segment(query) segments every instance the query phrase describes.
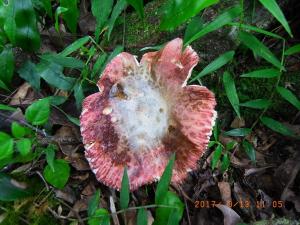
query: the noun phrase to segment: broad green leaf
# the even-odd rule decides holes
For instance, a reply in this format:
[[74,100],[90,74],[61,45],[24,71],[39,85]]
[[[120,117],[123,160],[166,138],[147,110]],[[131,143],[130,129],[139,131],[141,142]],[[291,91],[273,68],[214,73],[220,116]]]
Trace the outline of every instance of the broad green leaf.
[[10,159],[12,157],[13,151],[13,140],[10,135],[7,134],[3,132],[0,132],[0,160],[6,159]]
[[15,64],[14,60],[14,56],[11,47],[4,47],[1,53],[0,54],[0,80],[4,82],[5,84],[9,86],[11,83],[13,77]]
[[6,84],[1,80],[0,81],[0,88],[9,92],[10,92],[10,91]]
[[46,166],[43,172],[44,177],[46,181],[55,187],[59,189],[61,189],[64,187],[68,180],[70,175],[70,167],[68,163],[64,160],[60,159],[56,160],[54,160],[53,164],[54,168],[54,172],[49,165]]
[[107,36],[109,41],[110,40],[110,36],[112,31],[114,27],[115,22],[124,9],[126,8],[127,4],[126,0],[118,0],[113,9],[112,12],[111,16],[108,23],[108,31]]
[[89,218],[88,223],[88,225],[110,225],[110,215],[109,213],[106,209],[102,208],[101,208],[96,210],[94,215],[93,216]]
[[143,208],[142,208],[138,210],[137,220],[136,224],[139,225],[147,225],[148,223],[148,218],[147,211]]
[[300,110],[300,102],[298,98],[289,90],[283,87],[278,86],[276,89],[277,92],[286,100],[294,106],[299,110]]
[[233,129],[229,131],[224,132],[225,135],[230,136],[240,137],[247,136],[251,131],[251,129],[249,128],[235,128],[237,129]]
[[279,76],[281,72],[277,69],[271,68],[267,68],[269,69],[264,69],[252,71],[248,73],[244,74],[241,75],[241,77],[258,78],[272,78],[277,77]]
[[214,152],[212,157],[211,164],[212,169],[213,171],[216,167],[221,157],[222,153],[222,146],[219,144],[216,148]]
[[190,81],[192,82],[200,78],[217,70],[226,64],[233,59],[233,57],[235,53],[234,51],[229,51],[225,53],[224,53],[214,60],[208,65],[198,74]]
[[27,197],[31,194],[30,193],[28,189],[20,187],[19,185],[16,185],[16,181],[14,180],[10,177],[3,173],[0,173],[0,201],[13,201]]
[[30,139],[27,138],[23,138],[19,140],[16,143],[16,145],[17,149],[22,156],[25,156],[29,154],[31,150],[31,144],[32,144]]
[[14,121],[11,126],[11,130],[12,134],[15,138],[20,138],[24,137],[24,136],[26,133],[26,131],[24,127],[20,125],[16,122]]
[[16,111],[17,109],[7,105],[1,104],[0,105],[0,110],[12,111]]
[[77,81],[75,85],[73,90],[74,92],[74,96],[76,101],[76,105],[77,109],[81,109],[82,105],[82,102],[85,96],[84,95],[84,94],[81,83],[80,81]]
[[101,69],[107,58],[107,54],[105,53],[99,56],[98,57],[93,67],[91,75],[91,78],[93,78],[98,75],[99,78],[99,73],[101,70]]
[[127,172],[127,168],[125,166],[124,171],[123,175],[120,193],[120,205],[121,209],[125,209],[128,208],[130,193],[129,180]]
[[143,4],[143,0],[126,0],[128,4],[130,4],[137,12],[140,18],[144,18],[144,11]]
[[37,71],[36,65],[34,64],[30,61],[26,61],[18,71],[19,76],[29,83],[35,90],[39,90],[40,88],[40,76]]
[[225,89],[226,94],[231,104],[235,111],[238,116],[239,117],[240,117],[239,100],[236,89],[234,81],[230,73],[226,71],[223,75],[223,82]]
[[157,204],[161,204],[164,199],[164,198],[168,191],[169,185],[171,181],[172,175],[172,171],[175,160],[175,154],[173,154],[170,159],[168,164],[165,169],[161,178],[157,186],[156,192],[155,195],[155,203]]
[[37,65],[37,71],[40,76],[49,84],[59,89],[67,91],[72,89],[75,83],[76,79],[74,78],[64,76],[63,71],[63,67],[57,64],[53,63],[46,63],[44,62]]
[[86,37],[83,37],[79,39],[78,39],[64,49],[60,54],[61,56],[65,56],[65,57],[71,54],[79,49],[87,43],[90,39],[90,37],[88,36],[84,36]]
[[104,27],[108,21],[108,18],[111,12],[113,5],[114,1],[112,0],[104,0],[106,1],[100,0],[92,0],[91,3],[92,4],[91,7],[93,16],[96,18],[96,29],[95,33],[96,39],[97,41],[101,32],[101,31]]
[[156,214],[154,225],[167,225],[165,224],[172,225],[178,225],[183,215],[184,205],[181,201],[179,197],[174,193],[169,191],[167,191],[163,197],[163,198],[160,204],[166,206],[170,206],[168,207],[160,207],[156,208],[155,214]]
[[225,153],[222,158],[221,163],[221,172],[224,173],[229,167],[230,163],[230,159],[228,153]]
[[246,140],[244,140],[242,144],[243,148],[250,159],[251,161],[255,162],[256,158],[256,155],[254,147]]
[[41,0],[41,2],[46,12],[51,19],[53,16],[51,2],[51,0]]
[[184,22],[198,14],[199,12],[208,7],[219,2],[218,0],[202,0],[198,1],[190,0],[169,0],[171,1],[167,1],[167,3],[163,8],[164,14],[161,20],[160,28],[163,30],[172,30]]
[[186,40],[185,46],[198,39],[209,33],[218,29],[231,22],[240,15],[242,11],[241,7],[237,6],[232,8],[226,10],[226,11],[211,22],[211,23],[204,25],[202,29],[200,30],[187,41]]
[[67,101],[67,97],[63,96],[48,96],[50,97],[46,97],[49,101],[50,105],[54,105],[57,106],[62,104]]
[[235,148],[238,143],[235,141],[231,141],[227,143],[226,144],[225,149],[227,150],[225,151],[229,151],[233,149],[234,149],[234,146]]
[[266,46],[261,42],[253,35],[252,34],[241,31],[240,30],[239,37],[239,38],[243,44],[253,51],[255,54],[263,58],[267,61],[274,65],[276,67],[280,69],[284,69],[280,62]]
[[264,99],[254,99],[256,100],[252,100],[242,103],[240,103],[240,106],[251,108],[258,109],[264,109],[268,107],[272,104],[270,100]]
[[297,44],[289,48],[285,51],[285,55],[291,55],[295,54],[300,53],[300,44]]
[[291,30],[287,21],[284,15],[276,1],[277,0],[259,0],[264,7],[279,21],[291,37],[293,37]]
[[45,54],[40,56],[42,59],[47,61],[51,63],[53,62],[54,63],[60,65],[64,67],[80,69],[84,67],[85,66],[84,62],[78,59],[73,57],[69,57],[63,56],[59,54]]
[[274,131],[286,136],[295,136],[294,132],[280,122],[273,119],[269,117],[263,116],[265,117],[260,118],[261,122],[266,126]]
[[49,166],[54,173],[55,171],[54,164],[55,156],[55,152],[56,148],[55,145],[48,145],[47,148],[44,149],[44,152],[46,156],[46,160]]
[[72,33],[76,33],[77,29],[77,24],[79,17],[79,10],[77,5],[78,1],[79,0],[60,0],[60,6],[64,8],[65,8],[69,9],[63,13],[62,16],[67,26]]
[[89,201],[88,206],[88,216],[90,217],[94,215],[100,204],[100,192],[101,191],[97,190]]
[[48,120],[50,113],[50,107],[49,100],[44,98],[35,102],[28,107],[25,112],[25,117],[27,121],[34,125],[41,125],[45,124]]
[[55,29],[59,34],[59,16],[68,11],[68,10],[69,9],[64,7],[60,6],[56,8],[55,15]]
[[11,43],[15,45],[16,28],[15,17],[15,6],[14,1],[9,1],[7,6],[3,5],[1,8],[3,7],[3,11],[1,11],[5,14],[3,16],[4,18],[4,22],[3,29],[4,31]]
[[189,40],[195,35],[196,35],[197,32],[203,28],[203,21],[201,17],[199,16],[195,16],[192,20],[188,25],[185,31],[184,38],[184,44]]
[[78,126],[80,126],[80,122],[78,118],[73,117],[67,114],[66,115],[68,119],[69,120],[73,123]]
[[241,28],[246,31],[252,31],[266,35],[277,39],[283,39],[281,40],[285,39],[279,35],[276,34],[265,30],[251,25],[239,23],[233,22],[228,24],[231,26],[235,26],[236,27]]

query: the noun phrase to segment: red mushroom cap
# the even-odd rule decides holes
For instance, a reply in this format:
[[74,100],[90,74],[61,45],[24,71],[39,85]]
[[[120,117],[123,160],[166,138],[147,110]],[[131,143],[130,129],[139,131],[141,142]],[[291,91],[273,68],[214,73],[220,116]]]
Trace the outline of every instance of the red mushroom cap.
[[156,52],[146,53],[139,64],[133,55],[123,52],[116,56],[106,67],[100,79],[97,84],[100,91],[87,97],[84,101],[80,120],[81,124],[81,132],[86,151],[85,155],[98,180],[108,186],[120,189],[124,167],[127,167],[131,190],[135,190],[140,186],[159,180],[172,154],[177,153],[173,173],[172,182],[179,183],[183,181],[189,171],[196,169],[197,165],[197,160],[201,157],[207,146],[216,115],[214,108],[216,103],[213,93],[203,86],[193,85],[185,86],[193,68],[198,62],[199,58],[195,51],[189,46],[182,50],[182,40],[178,38],[168,43],[164,48]]

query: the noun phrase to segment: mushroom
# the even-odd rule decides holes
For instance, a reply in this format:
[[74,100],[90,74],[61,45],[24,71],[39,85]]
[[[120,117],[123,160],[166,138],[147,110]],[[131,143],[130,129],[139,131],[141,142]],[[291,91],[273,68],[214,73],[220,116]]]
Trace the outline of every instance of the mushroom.
[[85,149],[85,155],[97,179],[109,187],[120,189],[123,171],[127,167],[131,190],[135,190],[141,186],[159,180],[172,154],[177,154],[173,170],[172,182],[179,183],[183,181],[189,171],[196,170],[197,162],[207,147],[216,116],[214,108],[216,104],[214,94],[205,87],[197,85],[186,85],[193,69],[199,61],[197,53],[189,46],[182,50],[182,40],[178,38],[169,42],[159,51],[144,54],[140,64],[133,55],[123,52],[116,56],[106,67],[97,84],[100,91],[85,98],[80,119],[81,132]]

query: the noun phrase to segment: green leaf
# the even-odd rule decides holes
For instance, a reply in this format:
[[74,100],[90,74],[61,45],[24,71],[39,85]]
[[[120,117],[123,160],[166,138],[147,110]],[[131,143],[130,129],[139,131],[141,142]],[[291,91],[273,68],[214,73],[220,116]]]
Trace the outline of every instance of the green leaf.
[[157,204],[161,204],[164,199],[164,198],[168,191],[169,185],[171,181],[172,175],[172,171],[175,160],[175,154],[173,154],[170,159],[168,164],[165,169],[163,174],[157,186],[156,192],[155,195],[155,203]]
[[227,143],[226,144],[226,148],[225,146],[226,151],[230,151],[231,150],[235,147],[237,146],[235,145],[239,144],[235,141],[231,141]]
[[125,209],[128,208],[130,193],[129,180],[127,172],[127,168],[125,166],[122,181],[120,195],[120,205],[121,209]]
[[100,204],[100,192],[101,191],[97,190],[89,201],[88,206],[88,216],[90,217],[94,215]]
[[1,80],[0,81],[0,88],[2,88],[2,89],[7,91],[10,92],[10,91],[6,84]]
[[55,187],[59,189],[61,189],[64,187],[68,180],[70,175],[70,167],[68,163],[64,160],[60,159],[56,160],[54,160],[53,164],[54,168],[54,172],[49,165],[46,166],[43,172],[44,177],[46,181]]
[[21,188],[20,186],[16,186],[16,181],[14,180],[10,177],[3,173],[0,173],[0,200],[3,201],[13,201],[27,197],[30,195],[30,191],[25,188]]
[[59,89],[67,91],[72,89],[75,83],[76,79],[74,78],[64,76],[63,71],[63,67],[57,64],[53,63],[47,63],[43,62],[43,63],[38,64],[37,69],[38,72],[41,77],[49,84]]
[[241,28],[245,31],[252,31],[266,35],[274,38],[284,40],[284,38],[279,35],[276,34],[265,30],[257,27],[246,24],[231,22],[233,23],[229,23],[230,26],[235,26],[233,27]]
[[56,8],[55,15],[55,29],[59,34],[59,16],[68,11],[68,8],[62,7],[60,6]]
[[112,31],[114,27],[115,22],[119,16],[125,8],[127,5],[127,4],[126,0],[118,0],[116,4],[113,9],[111,16],[108,23],[108,31],[107,36],[109,41],[110,40],[110,36]]
[[55,145],[50,144],[52,145],[48,145],[46,149],[44,149],[44,152],[46,156],[46,160],[49,166],[54,173],[55,170],[54,165],[55,153],[56,149]]
[[264,69],[252,71],[248,73],[241,75],[241,77],[260,78],[272,78],[277,77],[279,76],[281,72],[277,69],[271,68],[267,68],[269,69]]
[[88,225],[110,225],[110,215],[109,213],[106,209],[102,208],[101,208],[96,210],[94,215],[93,216],[89,218],[88,223]]
[[36,65],[34,64],[30,61],[26,61],[18,71],[19,76],[29,83],[35,90],[40,90],[40,76],[37,71]]
[[237,128],[223,133],[228,136],[240,137],[247,136],[251,131],[251,129],[249,128]]
[[85,98],[81,83],[80,81],[77,81],[75,85],[73,91],[74,89],[74,96],[76,101],[76,105],[78,109],[81,109],[83,99]]
[[259,0],[264,7],[279,21],[291,37],[293,37],[291,30],[289,26],[288,22],[287,22],[285,17],[279,6],[275,0]]
[[54,105],[57,106],[63,104],[65,101],[66,103],[67,97],[63,96],[50,96],[45,98],[48,99],[50,104],[50,105]]
[[50,113],[50,107],[49,100],[44,98],[35,102],[28,107],[25,112],[25,117],[27,121],[34,125],[41,125],[45,124],[48,120]]
[[16,145],[17,149],[22,156],[25,156],[29,154],[31,150],[31,144],[32,144],[30,139],[27,138],[23,138],[19,140],[16,143]]
[[105,0],[107,1],[99,0],[92,0],[92,8],[91,6],[93,16],[96,18],[96,30],[95,34],[96,38],[97,41],[101,32],[101,31],[104,27],[108,21],[108,18],[111,12],[113,5],[114,0]]
[[12,50],[12,48],[8,47],[4,47],[4,48],[0,54],[0,80],[4,82],[6,85],[10,85],[13,77],[15,64],[14,60],[14,56]]
[[11,126],[12,135],[16,138],[20,138],[24,137],[24,136],[26,133],[26,131],[24,127],[20,125],[16,122],[13,122]]
[[263,124],[274,131],[286,136],[295,136],[294,132],[280,122],[273,119],[269,117],[263,116],[265,117],[261,117],[260,119]]
[[51,19],[53,16],[51,2],[51,0],[41,0],[41,2],[46,12]]
[[[107,58],[107,54],[105,53],[99,56],[98,57],[93,67],[91,75],[91,78],[94,78],[101,70],[101,69]],[[99,78],[99,75],[98,76]]]
[[198,39],[209,33],[218,29],[231,22],[240,15],[242,11],[241,7],[237,6],[231,8],[226,10],[226,11],[211,22],[211,23],[204,25],[202,29],[200,30],[187,41],[186,42],[185,46]]
[[9,1],[7,6],[5,5],[1,7],[3,10],[4,16],[3,14],[4,22],[3,29],[5,32],[8,38],[12,44],[15,44],[16,29],[15,16],[15,6],[14,1]]
[[253,51],[255,54],[263,58],[267,61],[274,65],[276,67],[280,69],[284,69],[280,62],[266,46],[261,42],[253,35],[252,34],[241,31],[240,30],[239,37],[239,38],[243,44]]
[[256,155],[254,147],[246,140],[244,140],[242,144],[243,148],[251,161],[255,162],[256,158]]
[[222,146],[219,144],[216,148],[213,154],[211,164],[212,169],[213,171],[216,167],[221,157],[222,153]]
[[73,117],[67,114],[66,115],[68,119],[69,120],[73,123],[78,126],[80,126],[80,122],[78,118]]
[[183,215],[184,205],[181,201],[179,197],[174,193],[169,191],[167,191],[163,197],[162,202],[161,200],[161,205],[168,206],[170,207],[160,207],[156,208],[155,214],[156,214],[154,225],[167,225],[165,224],[172,225],[178,225]]
[[65,57],[71,54],[79,49],[87,43],[90,39],[89,35],[84,37],[80,38],[75,41],[64,49],[60,54],[61,56],[65,56]]
[[79,69],[83,68],[85,66],[84,62],[80,60],[73,57],[69,57],[63,56],[59,54],[45,54],[40,56],[42,59],[47,61],[51,63],[53,62],[54,63],[62,66],[65,67]]
[[236,89],[234,81],[232,77],[229,72],[225,71],[223,75],[223,82],[225,89],[226,94],[229,100],[229,101],[234,109],[239,118],[240,117],[239,100]]
[[300,44],[297,44],[293,46],[286,50],[284,54],[287,55],[291,55],[296,54],[300,52]]
[[230,163],[230,159],[228,153],[225,153],[223,156],[221,163],[221,172],[224,173],[229,167]]
[[14,111],[18,110],[17,109],[3,104],[0,104],[0,110]]
[[78,0],[60,0],[60,6],[64,8],[67,8],[68,10],[64,12],[62,16],[67,26],[72,33],[76,33],[77,28],[77,24],[79,17],[79,10],[77,6],[77,4]]
[[198,14],[199,12],[208,7],[219,2],[218,0],[208,0],[194,1],[188,0],[190,1],[184,0],[172,0],[167,2],[167,3],[163,8],[164,14],[161,20],[160,28],[163,30],[172,30],[184,22]]
[[299,110],[300,110],[300,102],[298,98],[289,90],[283,87],[278,86],[276,89],[276,90],[282,97],[283,98],[286,100],[294,106]]
[[3,132],[0,132],[0,160],[6,159],[10,159],[12,157],[13,151],[13,140],[10,135],[7,134]]
[[143,0],[126,0],[128,4],[129,4],[136,10],[138,14],[141,19],[144,18],[144,11],[143,4]]
[[148,223],[148,217],[147,212],[144,208],[140,208],[138,211],[137,220],[136,224],[139,225],[147,225]]
[[192,82],[200,78],[217,70],[226,64],[233,59],[233,57],[235,53],[234,51],[228,51],[221,55],[217,58],[214,60],[208,65],[198,74],[190,81]]
[[268,107],[272,104],[270,100],[264,99],[254,99],[256,100],[252,100],[242,103],[240,103],[240,106],[251,108],[258,109],[264,109]]
[[184,38],[184,44],[195,35],[196,35],[197,32],[203,28],[203,22],[201,17],[199,16],[195,16],[192,20],[188,25],[185,31]]

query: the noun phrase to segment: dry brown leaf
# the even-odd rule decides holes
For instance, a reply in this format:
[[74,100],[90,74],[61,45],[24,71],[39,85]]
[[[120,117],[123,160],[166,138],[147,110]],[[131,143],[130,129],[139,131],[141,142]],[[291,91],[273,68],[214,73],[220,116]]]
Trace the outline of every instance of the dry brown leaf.
[[226,204],[226,202],[231,201],[232,201],[231,192],[231,188],[229,183],[227,182],[221,181],[223,182],[218,182],[218,186],[220,191],[223,203]]

